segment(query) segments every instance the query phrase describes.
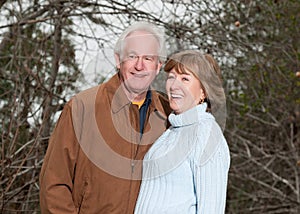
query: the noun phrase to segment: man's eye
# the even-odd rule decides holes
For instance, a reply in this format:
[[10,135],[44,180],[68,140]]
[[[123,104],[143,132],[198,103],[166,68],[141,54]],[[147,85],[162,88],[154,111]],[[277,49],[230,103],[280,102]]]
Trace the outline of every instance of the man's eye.
[[144,58],[148,61],[153,61],[154,58],[151,56],[147,56]]
[[133,59],[135,59],[137,56],[133,54],[130,54],[128,57],[128,58]]

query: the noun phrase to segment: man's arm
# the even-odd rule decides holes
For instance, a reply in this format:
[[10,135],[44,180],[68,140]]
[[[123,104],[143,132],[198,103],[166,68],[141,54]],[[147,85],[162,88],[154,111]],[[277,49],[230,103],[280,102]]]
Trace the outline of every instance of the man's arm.
[[73,129],[71,110],[69,102],[65,107],[61,115],[53,133],[50,138],[49,145],[44,160],[40,175],[40,205],[42,213],[77,213],[72,197],[74,172],[79,146],[76,139]]

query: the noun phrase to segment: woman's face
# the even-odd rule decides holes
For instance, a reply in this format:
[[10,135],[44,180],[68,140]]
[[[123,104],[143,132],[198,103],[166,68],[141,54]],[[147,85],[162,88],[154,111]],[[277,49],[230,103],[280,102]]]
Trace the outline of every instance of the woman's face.
[[168,95],[170,106],[176,114],[179,114],[190,109],[198,104],[201,100],[205,98],[204,92],[201,86],[200,82],[191,72],[187,71],[186,74],[180,74],[175,71],[175,69],[172,69],[168,74],[167,80],[166,83],[166,90]]

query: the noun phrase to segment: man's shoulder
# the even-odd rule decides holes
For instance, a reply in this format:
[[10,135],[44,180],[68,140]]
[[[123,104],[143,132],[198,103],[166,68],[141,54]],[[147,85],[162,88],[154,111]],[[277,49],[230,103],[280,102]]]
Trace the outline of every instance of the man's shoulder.
[[161,105],[162,109],[163,107],[163,113],[164,111],[167,117],[172,111],[172,109],[170,107],[168,98],[166,94],[160,91],[153,90],[153,97],[155,100],[154,104],[155,102],[156,107],[159,107],[156,105]]
[[96,95],[99,89],[100,85],[96,86],[95,86],[84,90],[78,93],[71,98],[69,102],[70,104],[74,102],[75,101],[80,101],[82,102],[87,100],[88,99],[92,99],[90,98],[96,97]]
[[105,89],[107,89],[114,88],[117,84],[118,80],[115,74],[114,76],[109,79],[106,81],[90,88],[84,90],[78,93],[73,97],[76,97],[78,99],[84,99],[91,96],[95,96],[100,92]]
[[166,94],[163,92],[157,90],[151,89],[151,91],[153,95],[153,97],[155,97],[156,99],[156,97],[161,100],[165,102],[168,102],[168,99],[167,94]]
[[168,98],[166,94],[160,91],[156,91],[156,90],[154,91],[155,97],[156,95],[158,99],[163,106],[169,106],[169,103]]

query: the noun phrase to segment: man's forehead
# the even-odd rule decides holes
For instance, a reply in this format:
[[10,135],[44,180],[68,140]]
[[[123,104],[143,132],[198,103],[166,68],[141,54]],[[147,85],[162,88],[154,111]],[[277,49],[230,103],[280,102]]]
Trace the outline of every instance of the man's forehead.
[[125,38],[123,45],[124,45],[124,51],[126,52],[140,54],[152,55],[157,54],[159,48],[159,44],[158,41],[154,35],[148,32],[138,31],[139,32],[134,32]]

